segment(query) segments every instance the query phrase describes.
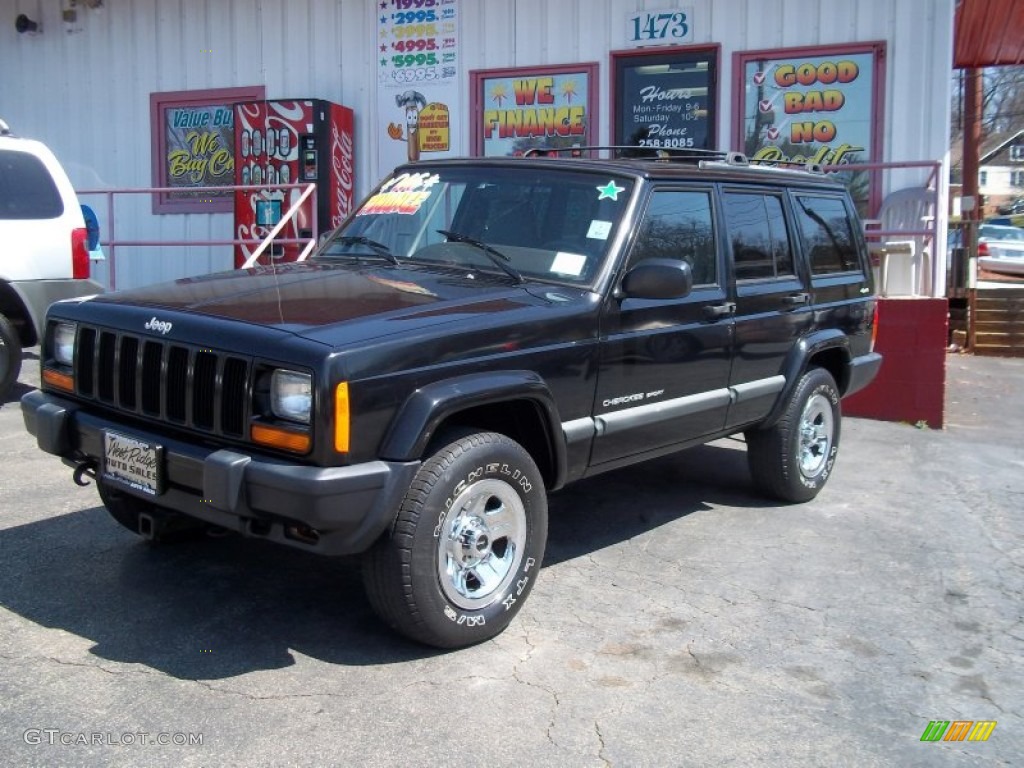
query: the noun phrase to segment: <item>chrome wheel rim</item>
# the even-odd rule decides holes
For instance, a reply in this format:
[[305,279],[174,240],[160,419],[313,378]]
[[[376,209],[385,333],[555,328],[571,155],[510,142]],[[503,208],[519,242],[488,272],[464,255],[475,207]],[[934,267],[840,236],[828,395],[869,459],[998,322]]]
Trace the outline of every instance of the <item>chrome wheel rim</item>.
[[824,395],[815,394],[807,402],[800,417],[798,460],[800,470],[804,477],[813,478],[819,474],[830,456],[834,433],[834,416],[831,402]]
[[443,593],[451,603],[465,609],[479,609],[496,600],[511,583],[522,560],[527,531],[525,506],[513,487],[501,480],[489,479],[472,484],[456,497],[440,522],[438,540],[438,576]]

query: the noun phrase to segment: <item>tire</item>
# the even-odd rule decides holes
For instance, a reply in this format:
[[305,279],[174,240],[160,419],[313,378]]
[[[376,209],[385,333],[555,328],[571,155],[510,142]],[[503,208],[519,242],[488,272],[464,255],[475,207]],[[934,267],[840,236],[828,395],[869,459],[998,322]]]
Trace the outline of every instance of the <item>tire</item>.
[[97,480],[97,489],[102,502],[113,519],[133,533],[141,536],[140,527],[140,516],[147,513],[153,520],[154,526],[153,535],[147,539],[154,544],[179,542],[196,538],[206,530],[206,525],[185,515],[161,508],[142,499],[117,489],[101,480]]
[[480,432],[441,439],[442,446],[422,464],[402,503],[392,528],[364,556],[363,573],[367,596],[376,613],[395,630],[419,642],[441,648],[465,647],[495,637],[509,624],[521,608],[539,575],[547,537],[547,500],[542,476],[527,451],[508,437],[496,433]]
[[814,498],[824,486],[832,471],[839,447],[841,420],[840,394],[833,378],[825,369],[815,367],[808,370],[797,383],[781,417],[772,427],[762,430],[751,430],[746,433],[749,467],[757,488],[771,497],[789,502],[805,502]]
[[4,315],[0,313],[0,403],[4,400],[18,378],[22,363],[22,349],[18,335],[11,323]]

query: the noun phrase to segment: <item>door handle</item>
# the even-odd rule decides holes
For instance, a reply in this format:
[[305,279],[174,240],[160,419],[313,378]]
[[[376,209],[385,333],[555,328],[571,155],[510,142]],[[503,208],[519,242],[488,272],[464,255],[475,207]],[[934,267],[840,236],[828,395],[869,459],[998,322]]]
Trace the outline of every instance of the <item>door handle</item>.
[[736,311],[736,304],[732,302],[727,302],[717,305],[709,305],[704,307],[703,311],[705,318],[712,321],[731,316]]
[[805,292],[788,295],[783,298],[783,304],[787,306],[794,307],[806,304],[809,302],[809,294]]

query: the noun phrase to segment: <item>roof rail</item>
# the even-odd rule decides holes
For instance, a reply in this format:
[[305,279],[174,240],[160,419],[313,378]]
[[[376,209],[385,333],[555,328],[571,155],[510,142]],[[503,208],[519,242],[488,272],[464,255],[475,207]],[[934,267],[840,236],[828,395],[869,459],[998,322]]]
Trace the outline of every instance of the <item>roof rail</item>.
[[824,174],[823,166],[819,163],[808,161],[800,163],[788,163],[784,161],[748,158],[745,154],[737,151],[711,150],[696,148],[671,148],[630,145],[587,145],[585,146],[536,147],[526,150],[522,156],[527,158],[563,156],[568,153],[571,157],[580,157],[586,152],[614,152],[614,159],[621,159],[687,163],[694,163],[700,167],[743,166],[753,166],[791,170],[802,170],[809,173]]
[[534,147],[525,151],[523,157],[555,157],[567,154],[574,157],[580,156],[585,152],[613,152],[616,159],[628,159],[683,162],[697,162],[701,160],[717,160],[735,164],[746,164],[746,160],[742,153],[696,148],[683,148],[653,147],[633,145],[587,145],[585,146],[553,147]]

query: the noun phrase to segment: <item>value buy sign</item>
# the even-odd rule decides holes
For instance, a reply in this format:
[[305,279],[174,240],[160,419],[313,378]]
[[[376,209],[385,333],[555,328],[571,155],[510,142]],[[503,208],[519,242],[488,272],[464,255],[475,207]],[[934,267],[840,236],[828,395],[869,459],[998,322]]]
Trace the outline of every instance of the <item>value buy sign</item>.
[[752,158],[784,162],[802,163],[808,161],[824,164],[867,162],[873,155],[872,137],[875,124],[873,89],[874,56],[871,52],[781,59],[745,57],[743,72],[744,101],[743,142],[745,153]]

